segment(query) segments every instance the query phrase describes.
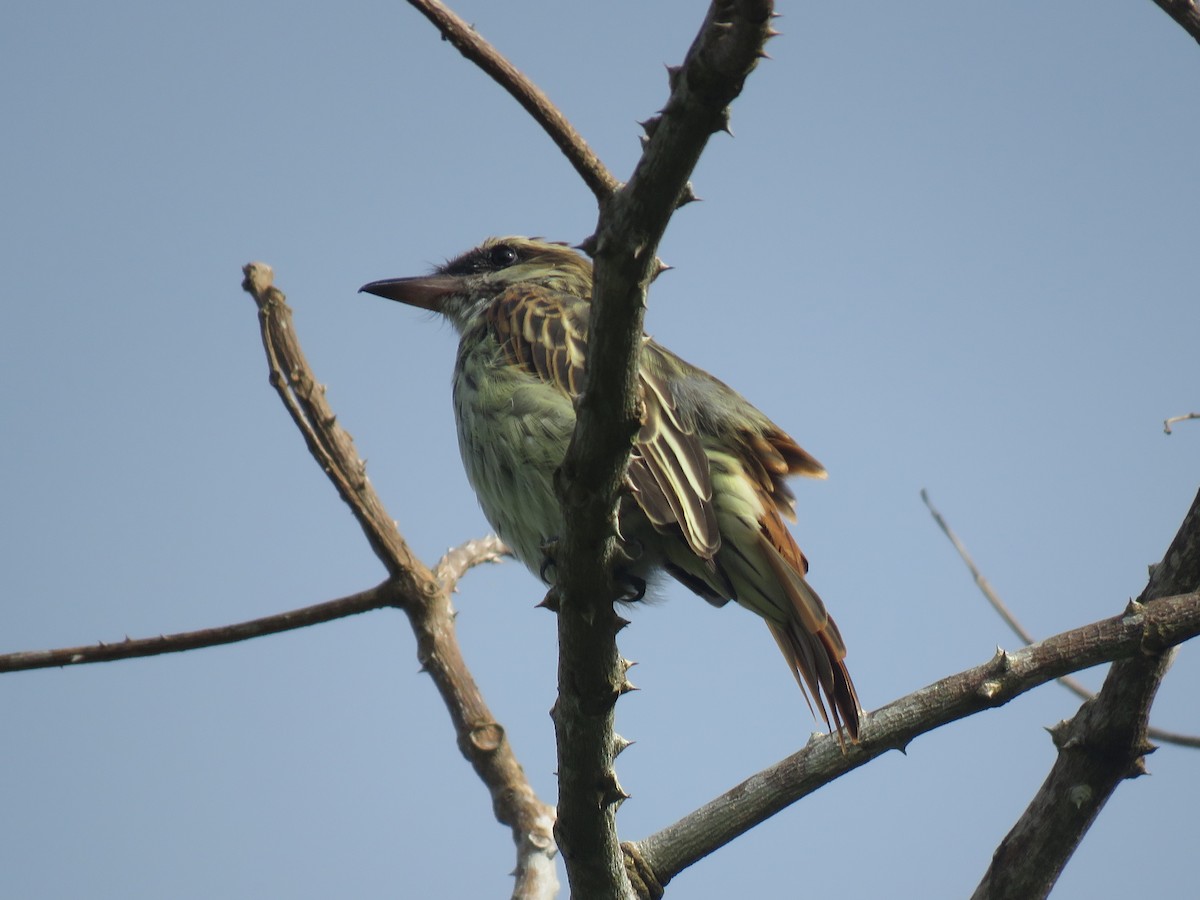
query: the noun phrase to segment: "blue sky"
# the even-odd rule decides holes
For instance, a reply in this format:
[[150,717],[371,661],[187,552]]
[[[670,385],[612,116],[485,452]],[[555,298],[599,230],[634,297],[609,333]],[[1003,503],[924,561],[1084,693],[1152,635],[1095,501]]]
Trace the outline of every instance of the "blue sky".
[[[1151,3],[1126,0],[1079,8],[1049,4],[783,5],[782,31],[733,110],[734,139],[715,137],[693,180],[703,201],[678,213],[660,251],[675,268],[654,284],[647,323],[656,338],[744,392],[829,468],[829,482],[798,483],[798,540],[812,562],[812,579],[840,623],[863,704],[871,709],[1017,643],[983,602],[917,496],[926,487],[1000,593],[1034,632],[1044,636],[1118,612],[1165,550],[1197,488],[1199,429],[1186,423],[1168,438],[1161,420],[1200,407],[1196,378],[1197,80],[1200,48]],[[0,184],[2,584],[0,650],[34,649],[173,632],[257,617],[364,589],[384,573],[268,387],[253,305],[239,287],[244,262],[266,260],[290,298],[308,357],[405,536],[426,560],[487,528],[460,470],[449,400],[453,331],[418,312],[354,292],[364,281],[417,273],[492,234],[536,234],[577,243],[594,227],[594,201],[553,146],[514,104],[403,3],[174,5],[118,2],[29,4],[8,11],[0,35]],[[463,760],[401,615],[382,612],[269,639],[169,657],[5,676],[0,692],[6,734],[0,767],[0,891],[18,897],[504,896],[513,860],[510,840]],[[967,896],[1054,759],[1045,727],[1075,712],[1077,701],[1052,684],[1004,708],[936,732],[821,791],[677,878],[672,898],[813,895]],[[673,590],[635,615],[621,642],[641,689],[618,705],[618,731],[638,743],[620,758],[622,838],[640,839],[803,744],[815,724],[757,619]],[[701,2],[530,3],[456,6],[554,98],[619,177],[636,162],[638,127],[666,98],[664,65],[680,61],[705,9]],[[554,623],[531,576],[509,563],[471,574],[456,597],[463,648],[539,794],[553,800]],[[1196,752],[1165,747],[1148,760],[1153,777],[1123,784],[1065,871],[1056,898],[1175,893],[1189,883],[1200,785]],[[1200,674],[1189,646],[1165,682],[1153,718],[1164,727],[1200,732],[1194,699]]]

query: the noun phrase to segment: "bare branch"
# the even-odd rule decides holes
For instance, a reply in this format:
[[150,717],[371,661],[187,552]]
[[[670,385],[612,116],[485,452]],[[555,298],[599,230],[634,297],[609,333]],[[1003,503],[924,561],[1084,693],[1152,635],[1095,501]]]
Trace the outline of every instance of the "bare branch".
[[1200,413],[1193,413],[1186,414],[1172,417],[1164,420],[1164,432],[1169,435],[1173,433],[1171,426],[1179,422],[1190,420],[1200,419]]
[[489,790],[497,820],[510,827],[517,849],[516,896],[537,898],[553,896],[557,889],[557,879],[552,861],[556,853],[552,835],[554,808],[538,800],[513,752],[503,728],[489,710],[464,661],[456,637],[448,592],[410,550],[370,483],[349,435],[339,425],[304,357],[285,296],[274,284],[271,268],[259,262],[245,266],[243,286],[258,304],[261,332],[272,383],[306,441],[311,452],[353,512],[375,552],[390,574],[389,583],[400,598],[417,640],[417,657],[433,680],[453,722],[460,750]]
[[[1120,781],[1145,773],[1143,756],[1155,749],[1147,740],[1146,723],[1152,701],[1173,654],[1155,640],[1142,645],[1139,652],[1114,663],[1098,696],[1084,705],[1074,719],[1051,732],[1060,752],[1047,778],[1020,819],[998,847],[989,868],[973,896],[981,900],[1041,898],[1048,894],[1081,840]],[[1200,586],[1200,494],[1198,494],[1161,563],[1154,567],[1148,586],[1129,608],[1137,614],[1156,615],[1167,600],[1159,597]]]
[[[926,490],[922,489],[920,495],[935,521],[957,551],[983,595],[1015,634],[1027,645],[1034,643],[1036,639],[1024,627],[994,590],[978,568],[962,543],[940,513],[933,505]],[[1200,748],[1200,736],[1184,734],[1151,727],[1148,734],[1153,739],[1192,748]],[[1057,679],[1060,684],[1084,700],[1089,700],[1097,696],[1074,677],[1064,676]]]
[[409,0],[410,4],[426,17],[463,56],[474,63],[510,94],[546,132],[571,163],[601,205],[618,186],[617,181],[567,119],[540,89],[476,32],[474,28],[437,0]]
[[377,556],[393,578],[401,582],[405,594],[435,594],[438,588],[432,574],[410,550],[366,476],[365,464],[357,454],[351,436],[337,424],[337,418],[325,398],[325,388],[317,383],[300,346],[286,297],[273,283],[273,271],[264,263],[249,263],[244,269],[243,288],[253,296],[258,307],[261,334],[269,368],[269,379],[305,439],[310,451],[355,516]]
[[457,591],[457,582],[473,567],[487,563],[497,563],[507,556],[511,556],[511,551],[496,535],[492,534],[483,538],[471,540],[446,552],[434,568],[434,576],[443,590],[449,592]]
[[615,510],[641,415],[637,380],[646,288],[658,271],[656,249],[672,213],[686,195],[688,178],[710,135],[727,128],[729,103],[736,97],[771,34],[769,2],[713,2],[682,67],[671,72],[671,95],[661,115],[646,127],[650,139],[630,181],[603,204],[595,236],[584,244],[595,259],[595,288],[589,328],[588,389],[578,401],[576,429],[559,474],[558,495],[564,511],[565,531],[557,551],[560,662],[558,700],[554,708],[559,762],[559,818],[556,830],[574,896],[627,897],[631,889],[617,837],[614,812],[625,796],[613,767],[616,745],[613,724],[615,701],[630,686],[625,676],[629,663],[619,657],[615,637],[624,624],[611,605],[618,593],[611,577],[617,558]]
[[913,738],[986,709],[1002,706],[1018,696],[1065,673],[1122,658],[1143,659],[1200,634],[1200,591],[1131,606],[1121,615],[1063,633],[1011,653],[999,651],[993,659],[977,667],[940,680],[870,714],[865,719],[860,743],[840,751],[835,736],[816,734],[802,750],[754,776],[669,827],[633,845],[660,884],[783,809],[840,776],[893,749],[904,749]]
[[0,655],[0,672],[7,672],[119,660],[177,652],[232,643],[300,628],[391,606],[400,606],[403,601],[392,582],[385,582],[375,587],[356,594],[295,610],[230,625],[141,639],[125,638],[122,642],[47,650],[18,652]]
[[1156,748],[1147,741],[1146,722],[1157,689],[1174,653],[1168,652],[1156,657],[1142,657],[1123,661],[1146,671],[1142,677],[1117,676],[1119,666],[1112,667],[1100,698],[1086,702],[1073,719],[1059,723],[1050,731],[1059,753],[1052,770],[1025,812],[994,853],[990,867],[972,896],[973,900],[1034,900],[1048,896],[1070,857],[1119,783],[1146,773],[1144,756]]
[[[185,651],[238,642],[297,629],[388,607],[402,608],[410,600],[400,593],[394,582],[386,581],[377,586],[350,596],[239,623],[142,639],[126,639],[115,643],[102,643],[74,647],[0,654],[0,673],[33,669],[113,661]],[[451,550],[440,560],[436,569],[436,578],[445,591],[453,590],[459,579],[471,568],[482,563],[496,562],[510,551],[494,534],[485,538],[471,541]]]
[[1194,0],[1154,0],[1157,6],[1165,12],[1195,40],[1200,43],[1200,8]]

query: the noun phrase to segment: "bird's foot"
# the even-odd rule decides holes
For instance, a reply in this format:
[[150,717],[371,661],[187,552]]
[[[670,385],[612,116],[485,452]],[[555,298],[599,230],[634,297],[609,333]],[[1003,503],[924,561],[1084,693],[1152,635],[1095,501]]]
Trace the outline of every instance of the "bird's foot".
[[629,603],[641,601],[645,598],[647,587],[647,580],[618,567],[614,572],[614,581],[624,592],[616,598],[620,602],[625,602]]
[[544,540],[540,546],[543,556],[543,560],[539,570],[539,578],[546,584],[551,586],[554,582],[554,574],[556,567],[556,557],[558,545],[558,537],[551,537]]

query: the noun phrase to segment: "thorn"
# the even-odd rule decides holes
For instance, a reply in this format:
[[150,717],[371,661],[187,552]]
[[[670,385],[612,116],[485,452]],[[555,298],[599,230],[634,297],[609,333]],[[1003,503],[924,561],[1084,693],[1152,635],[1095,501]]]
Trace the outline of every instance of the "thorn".
[[655,270],[651,277],[653,281],[655,279],[660,275],[667,271],[671,271],[674,267],[666,263],[659,258],[656,262]]
[[674,92],[678,87],[680,82],[682,70],[682,66],[669,66],[666,67],[668,76],[669,88]]
[[627,673],[631,667],[638,665],[636,661],[621,658],[619,661],[619,665],[622,667],[623,673]]
[[983,698],[987,700],[994,700],[1001,692],[1001,683],[994,680],[989,680],[982,683],[978,690],[978,694]]
[[771,60],[774,58],[764,50],[759,50],[756,54],[757,59],[767,60]]
[[552,587],[541,601],[535,605],[535,608],[543,608],[555,613],[559,613],[560,603],[557,588]]
[[677,202],[677,208],[701,200],[695,192],[692,183],[688,180],[680,193],[680,196]]
[[616,623],[616,632],[619,632],[632,623],[631,621],[618,615],[615,617]]
[[656,115],[638,123],[643,129],[647,137],[652,137],[657,130],[662,120],[661,115]]
[[604,808],[614,804],[618,806],[630,797],[620,785],[614,772],[610,771],[604,774],[600,790],[600,809]]
[[1055,747],[1061,750],[1065,748],[1069,740],[1070,724],[1070,720],[1063,719],[1051,726],[1046,727],[1046,730],[1049,734]]
[[997,673],[1006,673],[1010,671],[1012,666],[1011,658],[1004,649],[998,646],[995,654],[992,660],[993,667]]
[[624,738],[620,735],[614,732],[613,741],[613,755],[614,759],[635,742]]
[[782,32],[773,28],[774,27],[768,27],[766,35],[766,39],[769,40],[779,36],[783,33]]
[[618,693],[622,695],[634,691],[641,690],[626,678],[618,689]]
[[594,233],[575,246],[589,257],[594,256],[597,245],[597,239]]

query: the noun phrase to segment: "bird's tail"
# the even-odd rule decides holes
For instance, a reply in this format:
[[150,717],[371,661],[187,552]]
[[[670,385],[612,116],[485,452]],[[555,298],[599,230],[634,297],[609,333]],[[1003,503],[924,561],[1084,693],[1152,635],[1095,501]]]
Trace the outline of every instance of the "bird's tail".
[[805,560],[790,534],[780,524],[779,532],[771,534],[772,529],[764,529],[760,547],[788,601],[783,623],[773,616],[765,616],[770,630],[811,707],[815,704],[826,724],[843,742],[843,734],[848,733],[852,741],[857,741],[859,734],[859,705],[856,691],[845,664],[846,649],[835,621],[829,616],[822,601],[804,577]]
[[839,638],[833,625],[834,636],[823,630],[814,637],[792,622],[784,627],[768,621],[768,626],[812,709],[814,700],[821,717],[844,745],[844,735],[848,734],[852,741],[857,741],[859,734],[859,709],[856,691],[843,660],[844,651],[838,651]]

